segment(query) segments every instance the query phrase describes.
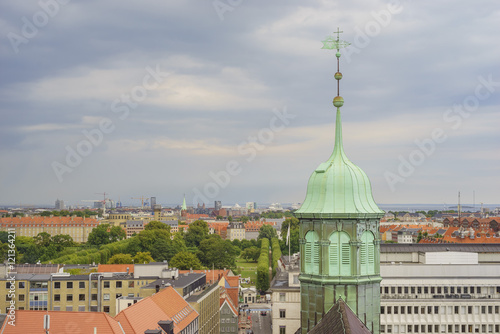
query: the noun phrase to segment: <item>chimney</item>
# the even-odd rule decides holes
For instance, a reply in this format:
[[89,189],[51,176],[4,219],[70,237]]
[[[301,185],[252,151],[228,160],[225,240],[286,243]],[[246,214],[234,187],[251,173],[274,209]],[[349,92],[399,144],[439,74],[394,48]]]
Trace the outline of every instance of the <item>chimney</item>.
[[163,330],[164,331],[168,334],[173,334],[174,332],[174,325],[173,321],[169,320],[162,320],[164,321],[159,321],[158,324]]

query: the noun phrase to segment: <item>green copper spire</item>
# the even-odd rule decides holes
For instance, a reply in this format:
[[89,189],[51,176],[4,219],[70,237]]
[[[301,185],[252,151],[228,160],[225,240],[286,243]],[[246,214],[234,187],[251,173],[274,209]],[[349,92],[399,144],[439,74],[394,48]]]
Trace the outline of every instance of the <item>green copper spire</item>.
[[332,154],[326,162],[320,164],[309,179],[306,197],[300,209],[294,212],[299,221],[300,267],[301,333],[305,334],[315,327],[339,299],[343,300],[373,334],[380,334],[380,253],[379,249],[380,237],[379,233],[380,219],[384,213],[373,200],[370,182],[366,174],[348,159],[343,149],[341,116],[340,109],[345,101],[340,95],[339,83],[343,74],[339,71],[340,49],[350,44],[340,40],[338,35],[343,32],[338,29],[336,38],[328,37],[323,43],[323,49],[336,49],[337,71],[334,76],[337,81],[337,94],[333,100],[333,104],[336,109],[335,142]]
[[342,140],[342,130],[340,109],[345,101],[339,94],[339,82],[342,76],[339,70],[340,49],[351,44],[339,39],[339,34],[343,32],[338,29],[336,39],[330,36],[325,39],[323,49],[336,49],[337,69],[335,76],[337,83],[337,94],[332,103],[337,108],[335,132],[335,143],[333,153],[327,161],[319,165],[310,178],[308,185],[306,197],[302,206],[296,213],[298,217],[309,218],[313,217],[332,218],[359,217],[372,218],[381,217],[383,213],[374,202],[370,182],[366,174],[349,160],[344,152]]
[[186,200],[185,199],[185,194],[184,196],[183,203],[181,208],[181,212],[183,210],[187,210]]

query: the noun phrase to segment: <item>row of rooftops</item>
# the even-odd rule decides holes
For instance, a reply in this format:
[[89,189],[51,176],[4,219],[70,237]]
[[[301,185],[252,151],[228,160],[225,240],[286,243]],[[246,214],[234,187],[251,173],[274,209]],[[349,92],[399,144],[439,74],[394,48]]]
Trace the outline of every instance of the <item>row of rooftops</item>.
[[63,226],[97,226],[99,223],[99,221],[93,218],[89,218],[73,216],[56,216],[52,217],[38,216],[31,216],[29,217],[12,217],[0,218],[0,227],[40,227]]

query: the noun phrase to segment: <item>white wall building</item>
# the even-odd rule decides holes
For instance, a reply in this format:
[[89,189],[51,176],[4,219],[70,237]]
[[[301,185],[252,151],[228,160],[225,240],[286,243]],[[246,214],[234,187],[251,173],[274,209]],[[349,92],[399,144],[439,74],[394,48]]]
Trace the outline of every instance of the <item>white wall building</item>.
[[381,333],[494,333],[500,333],[500,264],[479,264],[477,254],[471,253],[460,253],[444,252],[440,253],[426,254],[426,263],[406,264],[381,264],[381,275],[383,279],[381,283]]
[[292,257],[290,261],[288,256],[282,256],[279,262],[279,268],[277,273],[271,284],[272,298],[271,296],[272,322],[272,333],[281,334],[294,334],[300,326],[300,283],[298,279],[300,272],[298,256]]

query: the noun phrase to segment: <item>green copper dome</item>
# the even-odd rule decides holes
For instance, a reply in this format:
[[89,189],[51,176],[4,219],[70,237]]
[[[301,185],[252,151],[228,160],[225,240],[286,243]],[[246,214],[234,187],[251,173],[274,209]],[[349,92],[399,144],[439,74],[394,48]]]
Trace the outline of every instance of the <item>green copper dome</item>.
[[350,161],[345,154],[343,148],[340,109],[337,107],[335,142],[333,153],[327,161],[323,163],[314,171],[309,180],[306,197],[300,209],[295,212],[296,218],[379,218],[383,216],[384,212],[376,204],[373,198],[370,182],[366,174],[357,166]]

